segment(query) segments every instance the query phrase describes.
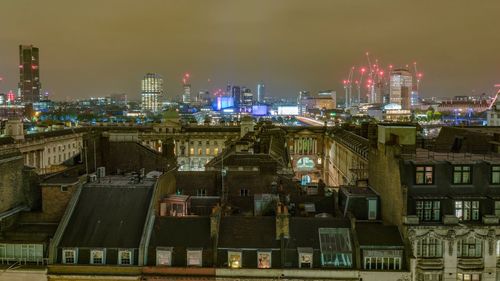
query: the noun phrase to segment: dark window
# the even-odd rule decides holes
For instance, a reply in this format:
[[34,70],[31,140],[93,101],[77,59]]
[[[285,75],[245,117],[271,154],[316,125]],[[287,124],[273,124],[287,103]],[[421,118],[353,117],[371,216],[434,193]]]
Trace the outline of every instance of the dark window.
[[416,214],[418,217],[420,221],[440,221],[440,201],[416,201]]
[[491,183],[494,184],[500,184],[500,166],[492,166],[491,169]]
[[240,189],[240,196],[244,197],[245,196],[249,196],[249,190],[247,189]]
[[471,182],[471,170],[472,170],[471,166],[465,165],[461,165],[459,166],[453,166],[453,184],[470,184]]
[[207,196],[207,190],[203,188],[199,189],[197,189],[197,196]]
[[434,183],[433,176],[433,167],[431,166],[417,166],[416,169],[416,175],[415,180],[416,184],[425,185],[430,185]]

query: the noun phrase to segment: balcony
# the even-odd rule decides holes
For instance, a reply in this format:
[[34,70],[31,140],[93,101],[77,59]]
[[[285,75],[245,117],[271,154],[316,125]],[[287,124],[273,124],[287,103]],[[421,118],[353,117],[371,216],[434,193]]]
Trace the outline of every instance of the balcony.
[[481,270],[485,267],[484,266],[483,258],[458,258],[458,262],[457,266],[459,269],[466,270]]
[[418,258],[417,263],[417,268],[418,268],[424,271],[431,270],[442,270],[444,267],[444,263],[443,258]]

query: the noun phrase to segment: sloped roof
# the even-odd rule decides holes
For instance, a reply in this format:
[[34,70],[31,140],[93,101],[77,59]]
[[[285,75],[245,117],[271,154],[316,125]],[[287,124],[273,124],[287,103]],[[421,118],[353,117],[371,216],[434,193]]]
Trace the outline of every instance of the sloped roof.
[[115,248],[137,248],[139,245],[152,193],[152,188],[92,187],[83,187],[80,197],[59,245],[65,247],[92,247]]
[[275,239],[276,232],[275,227],[276,222],[274,217],[252,217],[230,216],[222,217],[219,230],[219,238],[218,247],[221,248],[280,248],[279,240]]
[[205,248],[211,247],[210,228],[210,218],[206,216],[204,217],[160,217],[156,219],[153,230],[151,234],[150,247],[182,247]]

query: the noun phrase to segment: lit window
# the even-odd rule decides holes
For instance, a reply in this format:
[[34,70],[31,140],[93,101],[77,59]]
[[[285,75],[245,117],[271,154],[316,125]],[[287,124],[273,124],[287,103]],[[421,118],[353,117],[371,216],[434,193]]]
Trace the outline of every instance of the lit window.
[[498,217],[500,217],[500,201],[495,201],[495,212],[494,214]]
[[457,281],[480,281],[481,279],[481,275],[479,274],[460,273],[459,273],[457,273]]
[[402,251],[398,250],[363,250],[364,262],[364,269],[373,270],[401,270]]
[[105,259],[104,250],[91,250],[91,254],[90,261],[91,264],[103,264],[105,263]]
[[491,183],[494,184],[500,184],[500,166],[492,166],[491,169]]
[[463,165],[459,166],[454,166],[453,169],[453,184],[470,184],[471,182],[471,166],[466,165]]
[[313,249],[311,248],[298,248],[299,266],[299,268],[312,268],[313,266]]
[[416,214],[420,221],[439,221],[440,219],[440,201],[416,201]]
[[206,148],[205,154],[208,155],[210,155],[210,148]]
[[64,249],[63,252],[63,263],[66,264],[76,264],[77,260],[77,251],[74,249]]
[[415,179],[415,183],[419,185],[432,185],[433,183],[433,167],[431,166],[417,166],[416,169]]
[[258,269],[259,268],[264,269],[271,268],[271,251],[259,251],[257,254]]
[[443,243],[440,239],[433,238],[428,237],[417,241],[417,252],[417,257],[423,257],[427,258],[442,257],[443,253],[442,248],[443,250]]
[[442,281],[442,274],[440,273],[432,273],[426,272],[424,273],[418,273],[417,276],[417,280],[428,281]]
[[171,266],[172,256],[172,248],[157,248],[156,253],[156,265],[159,266]]
[[242,266],[242,255],[241,251],[228,251],[228,266],[231,268],[241,268]]
[[455,216],[460,219],[458,220],[465,221],[475,221],[479,220],[479,201],[455,201]]
[[198,148],[197,152],[198,154],[196,155],[202,155],[202,148]]
[[217,155],[219,153],[219,149],[217,148],[218,147],[214,148],[214,155]]
[[202,250],[187,250],[187,265],[190,266],[202,266]]
[[118,263],[121,265],[131,265],[133,262],[132,251],[130,250],[120,250],[118,253]]
[[482,255],[482,241],[473,237],[469,237],[469,238],[462,239],[458,241],[458,247],[457,245],[458,253],[458,257],[481,257]]
[[193,156],[194,154],[194,148],[190,148],[190,155]]

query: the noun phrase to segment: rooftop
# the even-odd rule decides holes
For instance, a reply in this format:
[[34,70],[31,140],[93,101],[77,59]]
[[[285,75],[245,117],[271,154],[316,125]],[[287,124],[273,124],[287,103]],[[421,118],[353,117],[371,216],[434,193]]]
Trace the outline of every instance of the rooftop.
[[103,188],[99,186],[84,186],[77,203],[62,237],[60,247],[96,247],[119,248],[138,248],[152,192],[152,188],[133,188],[125,187]]

